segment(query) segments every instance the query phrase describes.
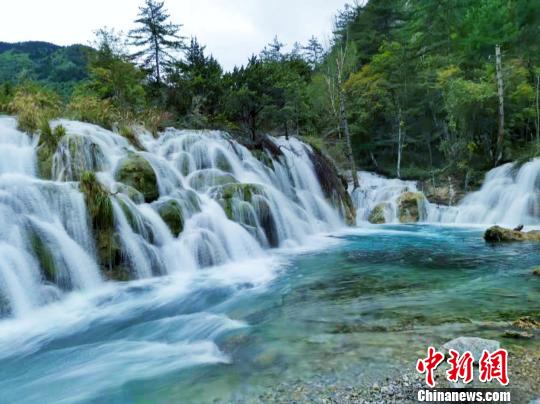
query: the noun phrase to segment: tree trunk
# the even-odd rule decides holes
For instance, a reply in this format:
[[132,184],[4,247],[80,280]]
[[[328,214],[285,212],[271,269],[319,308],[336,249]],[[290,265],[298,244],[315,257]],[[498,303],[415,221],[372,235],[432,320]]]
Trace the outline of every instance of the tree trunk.
[[350,167],[353,181],[353,188],[356,189],[359,187],[358,177],[354,158],[352,150],[351,140],[350,135],[346,113],[345,98],[345,94],[341,90],[339,95],[340,109],[340,114],[341,128],[345,137],[346,145],[346,152]]
[[540,102],[539,98],[540,94],[540,76],[536,74],[536,146],[540,145]]
[[398,151],[397,162],[396,173],[398,178],[401,178],[401,174],[400,169],[401,169],[402,149],[403,142],[402,123],[402,111],[400,105],[398,108],[398,146],[397,144]]
[[503,149],[504,131],[504,87],[502,71],[502,64],[500,46],[496,44],[496,70],[497,84],[499,104],[498,113],[498,134],[497,139],[496,152],[495,165],[497,165],[502,158]]

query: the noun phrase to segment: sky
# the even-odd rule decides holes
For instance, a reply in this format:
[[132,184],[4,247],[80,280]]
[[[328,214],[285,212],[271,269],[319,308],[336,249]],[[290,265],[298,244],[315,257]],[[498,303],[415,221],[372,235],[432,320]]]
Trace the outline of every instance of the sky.
[[[304,43],[313,35],[319,38],[323,44],[328,41],[335,12],[346,4],[347,0],[165,0],[165,5],[171,16],[172,22],[182,24],[182,35],[187,37],[196,36],[201,44],[207,45],[207,52],[213,54],[227,70],[237,65],[244,64],[249,56],[258,52],[278,34],[278,38],[290,49],[295,41]],[[89,44],[96,29],[103,27],[113,27],[117,30],[127,32],[132,26],[142,0],[0,0],[2,12],[0,14],[0,41],[11,42],[38,40],[50,42],[60,45],[67,45],[76,43]]]

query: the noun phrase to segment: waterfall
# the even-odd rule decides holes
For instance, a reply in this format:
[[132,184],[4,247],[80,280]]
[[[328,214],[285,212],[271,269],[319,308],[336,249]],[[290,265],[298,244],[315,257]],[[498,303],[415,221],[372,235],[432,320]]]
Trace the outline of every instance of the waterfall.
[[[482,187],[478,191],[470,193],[456,206],[437,205],[426,200],[419,203],[420,221],[436,223],[484,224],[488,225],[497,224],[514,227],[519,224],[540,226],[540,157],[520,165],[509,163],[493,169],[486,174]],[[399,223],[398,214],[398,201],[400,196],[407,192],[419,192],[415,181],[404,181],[397,179],[388,179],[372,173],[364,172],[358,172],[361,187],[353,191],[350,185],[350,191],[357,210],[357,222],[367,221],[376,208],[382,209],[385,223]]]
[[384,214],[385,223],[399,223],[398,212],[398,198],[406,192],[418,192],[416,182],[397,179],[389,179],[373,173],[368,172],[358,171],[359,186],[356,190],[352,190],[352,184],[349,188],[357,211],[357,223],[365,222],[369,220],[370,215],[377,206],[381,207]]
[[[0,272],[0,315],[22,316],[38,307],[59,299],[74,290],[89,291],[102,285],[108,278],[126,280],[211,269],[212,266],[266,256],[268,248],[301,246],[310,235],[343,227],[342,218],[325,197],[317,178],[309,155],[311,148],[297,139],[271,138],[279,153],[262,149],[251,151],[223,132],[167,129],[157,138],[141,129],[136,134],[145,150],[139,150],[118,134],[90,124],[66,120],[51,121],[52,128],[62,124],[66,133],[60,140],[51,158],[50,180],[38,176],[38,159],[39,136],[18,131],[16,118],[0,116]],[[96,189],[105,189],[105,199],[92,202],[106,207],[112,218],[112,231],[107,233],[98,229],[100,218],[92,215],[89,199],[98,196],[86,194],[82,187],[83,178],[88,171],[95,172]],[[141,166],[146,177],[136,171]]]
[[540,158],[536,158],[519,167],[515,164],[509,163],[493,169],[486,174],[482,187],[477,191],[467,195],[456,207],[447,207],[430,204],[428,211],[428,220],[433,222],[454,223],[500,224],[513,227],[519,224],[530,225],[540,225]]

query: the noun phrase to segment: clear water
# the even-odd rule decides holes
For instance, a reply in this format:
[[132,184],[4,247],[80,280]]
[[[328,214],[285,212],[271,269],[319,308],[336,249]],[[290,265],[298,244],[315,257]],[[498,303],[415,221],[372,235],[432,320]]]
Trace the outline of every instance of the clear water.
[[65,300],[40,308],[30,317],[8,320],[0,322],[0,402],[211,402],[216,399],[240,400],[288,380],[307,379],[323,373],[358,385],[380,379],[401,364],[411,365],[428,344],[440,344],[460,334],[496,338],[505,345],[517,342],[500,338],[507,322],[523,315],[540,313],[540,281],[532,277],[530,268],[540,265],[540,244],[488,245],[482,239],[482,229],[423,225],[386,225],[352,230],[330,237],[311,239],[312,249],[280,251],[262,259],[199,271],[196,276],[168,276],[122,284],[106,284],[98,291],[82,294],[72,293]]

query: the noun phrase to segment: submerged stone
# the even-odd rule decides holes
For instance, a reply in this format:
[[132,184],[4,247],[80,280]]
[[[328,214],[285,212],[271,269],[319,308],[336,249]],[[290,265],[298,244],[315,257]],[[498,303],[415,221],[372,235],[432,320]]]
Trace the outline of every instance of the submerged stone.
[[405,192],[398,198],[397,203],[398,213],[398,217],[401,223],[415,223],[421,220],[422,214],[422,210],[425,199],[424,195],[420,192]]
[[519,231],[505,228],[498,226],[492,226],[485,231],[484,238],[485,240],[491,242],[501,242],[524,241],[540,241],[540,230],[534,230],[527,232]]
[[140,155],[133,153],[122,159],[118,165],[115,175],[116,180],[132,187],[142,193],[146,202],[151,202],[157,200],[159,197],[159,192],[156,174],[148,161]]
[[533,275],[539,276],[540,278],[540,267],[533,270]]
[[143,194],[134,188],[128,185],[120,183],[117,183],[117,192],[122,194],[126,196],[130,199],[135,203],[138,204],[143,203],[145,202]]

